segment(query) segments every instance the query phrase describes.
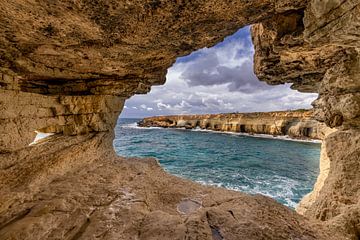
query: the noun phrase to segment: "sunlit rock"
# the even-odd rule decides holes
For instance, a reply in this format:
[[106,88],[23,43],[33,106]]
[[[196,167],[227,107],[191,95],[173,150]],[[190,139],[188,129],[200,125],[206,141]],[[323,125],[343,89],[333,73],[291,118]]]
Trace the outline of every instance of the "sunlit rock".
[[[359,113],[359,5],[359,0],[338,0],[280,1],[270,0],[238,1],[200,0],[190,1],[144,0],[56,1],[45,0],[33,1],[3,1],[0,5],[0,202],[0,239],[247,239],[359,239],[360,190]],[[217,188],[203,186],[171,176],[163,171],[154,159],[126,159],[116,156],[112,146],[113,130],[125,100],[134,94],[147,93],[153,85],[164,83],[166,71],[178,57],[186,55],[197,49],[212,46],[242,27],[254,23],[252,32],[255,49],[255,71],[260,80],[272,84],[293,83],[292,89],[319,93],[319,99],[314,104],[315,118],[338,130],[324,139],[326,157],[329,162],[312,195],[302,203],[304,217],[269,198],[257,195],[253,196]],[[177,204],[185,199],[199,199],[203,207],[185,217],[177,211]],[[35,131],[56,134],[37,144],[29,145],[35,137]],[[221,131],[222,126],[213,126]]]

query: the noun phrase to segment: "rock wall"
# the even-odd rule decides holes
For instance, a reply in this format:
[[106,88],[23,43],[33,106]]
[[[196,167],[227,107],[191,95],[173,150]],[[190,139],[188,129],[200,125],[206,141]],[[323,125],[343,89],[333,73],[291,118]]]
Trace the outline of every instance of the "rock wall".
[[204,115],[186,115],[164,116],[145,118],[137,124],[142,127],[153,127],[176,128],[180,128],[193,129],[197,128],[217,131],[246,133],[253,134],[267,134],[276,136],[287,135],[293,138],[306,139],[324,139],[324,137],[334,131],[326,125],[315,120],[314,117],[313,111],[309,110],[300,110],[298,111],[272,112],[246,113],[210,114]]
[[[2,1],[0,5],[0,193],[0,239],[234,239],[358,239],[360,230],[360,173],[359,149],[360,121],[360,62],[359,52],[360,0],[260,0],[246,1],[200,0],[189,1],[147,0],[66,0],[62,1],[44,0],[22,0]],[[164,83],[167,68],[172,65],[177,57],[186,55],[199,48],[212,46],[242,27],[252,23],[253,41],[255,45],[255,71],[261,80],[271,84],[293,83],[292,87],[300,91],[319,93],[319,99],[314,102],[315,118],[338,130],[325,138],[322,163],[323,169],[313,192],[301,204],[299,210],[306,218],[265,197],[247,195],[203,186],[173,177],[163,172],[153,160],[138,160],[116,157],[112,148],[113,128],[125,100],[134,94],[147,93],[153,85]],[[35,130],[56,134],[49,139],[30,146]],[[185,215],[177,211],[178,203],[183,209],[189,199],[199,207]]]
[[[107,95],[98,95],[74,96],[70,95],[48,96],[29,92],[15,91],[0,89],[1,100],[0,101],[0,107],[1,111],[0,120],[1,127],[0,132],[0,152],[10,152],[28,146],[34,139],[37,131],[48,133],[61,133],[67,135],[75,135],[96,132],[111,131],[114,129],[116,121],[123,106],[125,99],[117,96]],[[2,75],[3,79],[11,78],[6,75]]]
[[[252,29],[255,51],[255,71],[261,80],[274,84],[293,82],[292,88],[307,92],[319,92],[319,97],[313,104],[315,112],[315,118],[338,130],[328,136],[324,140],[321,160],[321,172],[313,192],[304,198],[297,210],[301,213],[311,218],[337,223],[341,222],[354,232],[358,231],[358,223],[355,219],[359,219],[360,176],[359,172],[360,146],[359,139],[360,129],[360,89],[359,34],[359,18],[360,8],[359,1],[310,1],[307,7],[287,14],[279,14],[259,24],[254,25]],[[301,21],[297,21],[299,16],[303,16]]]

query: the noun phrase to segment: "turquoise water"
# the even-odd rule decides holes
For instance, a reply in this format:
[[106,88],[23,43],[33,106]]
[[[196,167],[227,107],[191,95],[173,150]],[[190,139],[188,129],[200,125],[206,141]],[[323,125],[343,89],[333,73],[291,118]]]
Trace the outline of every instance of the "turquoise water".
[[229,189],[251,193],[260,193],[274,198],[278,201],[290,207],[295,207],[304,195],[311,191],[319,171],[320,143],[300,142],[253,137],[214,132],[195,131],[176,129],[144,128],[136,127],[136,122],[141,119],[119,119],[116,129],[116,136],[114,142],[114,147],[117,153],[122,156],[133,156],[156,157],[165,170],[172,174],[206,184],[224,187]]

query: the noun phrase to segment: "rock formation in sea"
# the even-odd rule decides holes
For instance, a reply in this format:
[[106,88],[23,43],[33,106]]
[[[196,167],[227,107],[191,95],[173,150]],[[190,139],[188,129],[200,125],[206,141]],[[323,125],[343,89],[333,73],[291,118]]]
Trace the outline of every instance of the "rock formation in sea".
[[[264,0],[242,1],[206,0],[183,1],[157,0],[76,0],[53,1],[49,0],[27,1],[20,0],[6,1],[2,0],[0,7],[0,239],[325,239],[360,239],[360,54],[360,0]],[[300,91],[320,93],[314,104],[315,118],[337,131],[324,138],[320,164],[321,172],[313,192],[306,196],[295,212],[267,197],[240,193],[193,183],[165,173],[154,159],[126,159],[115,155],[112,144],[116,121],[126,99],[135,94],[146,94],[152,86],[165,83],[166,69],[172,65],[177,57],[186,55],[197,49],[214,45],[244,26],[252,24],[252,35],[255,48],[255,72],[261,80],[271,84],[293,83],[292,88]],[[35,136],[35,131],[56,134],[29,147]]]
[[246,113],[231,113],[215,114],[193,115],[182,115],[158,116],[145,118],[138,122],[139,127],[154,127],[173,128],[198,129],[217,131],[256,134],[264,134],[276,136],[288,136],[295,139],[314,139],[321,140],[334,131],[332,128],[328,127],[323,123],[321,123],[314,119],[314,115],[312,110],[297,110],[293,111],[262,112]]

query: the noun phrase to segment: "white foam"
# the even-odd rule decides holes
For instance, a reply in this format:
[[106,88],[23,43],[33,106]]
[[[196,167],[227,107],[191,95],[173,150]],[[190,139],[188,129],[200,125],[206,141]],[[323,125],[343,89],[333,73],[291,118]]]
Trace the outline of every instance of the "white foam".
[[135,122],[136,123],[132,123],[120,125],[122,127],[120,128],[124,128],[139,129],[164,129],[160,127],[143,127],[137,126],[139,125]]
[[[246,185],[239,186],[235,186],[231,184],[216,183],[211,180],[197,180],[197,182],[203,185],[208,185],[218,187],[223,187],[230,190],[248,193],[251,194],[259,194],[267,196],[274,199],[282,199],[285,203],[285,205],[294,208],[298,205],[291,199],[295,196],[293,190],[297,188],[298,183],[294,180],[280,176],[275,175],[274,178],[276,183],[273,182],[269,183],[260,180],[258,181],[252,181],[256,187],[252,188]],[[272,185],[273,189],[267,189],[260,185]]]
[[277,136],[266,134],[253,134],[236,132],[222,131],[218,131],[206,129],[202,129],[198,127],[197,127],[193,129],[179,128],[172,128],[152,127],[141,127],[136,123],[132,123],[130,124],[126,124],[121,126],[126,128],[147,129],[171,129],[191,131],[198,132],[205,132],[216,133],[234,135],[239,136],[243,136],[259,138],[274,139],[289,141],[301,142],[316,143],[322,143],[322,141],[321,140],[313,139],[301,139],[293,138],[288,135],[282,135],[284,136],[276,135]]
[[[198,128],[192,129],[190,129],[190,131],[201,132],[206,132],[217,133],[233,135],[242,136],[252,137],[261,138],[274,139],[290,141],[303,142],[319,143],[323,142],[321,140],[311,139],[301,139],[293,138],[287,135],[280,136],[276,136],[265,134],[255,134],[243,133],[235,132],[221,131],[217,131],[205,129],[201,129],[197,127]],[[188,129],[181,128],[181,129],[186,130]]]
[[142,128],[140,127],[139,127],[137,123],[135,122],[136,123],[132,123],[120,125],[122,129],[123,128]]

